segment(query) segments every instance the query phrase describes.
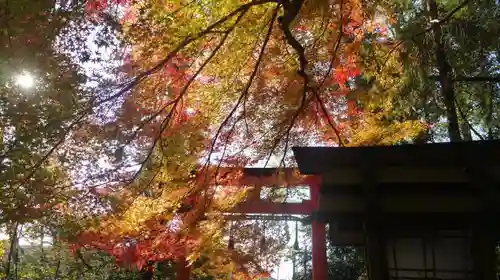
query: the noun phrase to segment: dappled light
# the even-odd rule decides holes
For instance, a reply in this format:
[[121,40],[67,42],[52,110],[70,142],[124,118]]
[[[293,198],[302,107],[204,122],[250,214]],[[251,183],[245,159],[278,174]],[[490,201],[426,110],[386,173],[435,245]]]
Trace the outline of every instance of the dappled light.
[[[361,160],[339,152],[336,159],[326,153],[304,154],[303,146],[335,147],[335,151],[350,151],[353,147],[419,145],[446,142],[492,141],[500,138],[500,7],[498,1],[442,0],[411,1],[407,0],[88,0],[16,0],[0,2],[0,237],[0,279],[120,279],[235,280],[271,278],[281,280],[369,279],[361,248],[336,246],[329,240],[318,209],[325,206],[324,196],[330,195],[338,207],[348,208],[357,203],[342,198],[345,194],[365,191],[348,182],[357,175],[346,169],[333,173],[326,168]],[[343,187],[331,191],[329,182],[341,182]],[[312,257],[325,261],[324,267],[313,264]]]
[[34,87],[36,83],[35,78],[36,77],[32,76],[29,72],[23,72],[23,73],[16,75],[14,79],[17,86],[24,89],[30,89]]

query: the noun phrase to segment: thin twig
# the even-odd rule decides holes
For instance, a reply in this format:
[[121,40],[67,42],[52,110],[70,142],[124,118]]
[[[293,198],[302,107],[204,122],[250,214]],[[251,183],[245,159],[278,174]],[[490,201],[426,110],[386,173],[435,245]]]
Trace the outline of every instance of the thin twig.
[[253,70],[246,85],[244,89],[240,95],[235,105],[221,124],[216,132],[211,144],[211,148],[205,166],[209,164],[211,156],[215,148],[216,142],[223,128],[238,108],[247,94],[259,69],[260,64],[264,56],[264,52],[271,35],[273,28],[279,9],[279,4],[274,11],[272,17],[269,27],[268,31],[264,40],[260,53]]
[[151,158],[154,148],[156,145],[165,129],[167,128],[171,118],[172,114],[175,110],[180,101],[187,91],[190,85],[206,66],[215,56],[220,48],[224,45],[229,35],[234,29],[241,20],[248,10],[249,9],[243,9],[233,25],[225,34],[218,45],[214,49],[208,58],[204,62],[200,67],[196,73],[192,76],[188,82],[183,88],[181,92],[174,102],[173,107],[167,117],[164,119],[157,137],[155,138],[154,142],[143,163],[139,169],[135,174],[131,182],[136,179],[144,167],[146,162]]
[[388,53],[386,56],[385,61],[381,68],[381,72],[382,71],[387,63],[389,56],[407,40],[410,39],[414,39],[428,32],[433,30],[435,27],[447,22],[452,16],[468,4],[472,0],[464,0],[463,2],[458,5],[451,11],[445,16],[427,28],[415,34],[409,38],[400,40]]
[[468,120],[467,117],[463,111],[455,96],[454,97],[454,101],[458,110],[459,113],[462,119],[467,125],[470,129],[472,131],[473,131],[476,136],[481,140],[485,140],[483,136],[476,130]]
[[338,143],[340,147],[344,146],[344,142],[341,137],[340,132],[335,125],[334,122],[328,112],[326,107],[319,94],[316,90],[313,90],[313,93],[317,100],[320,106],[321,110],[327,121],[329,125],[332,129],[336,135],[337,139],[338,139]]
[[338,31],[338,35],[333,51],[328,70],[319,86],[320,89],[323,86],[326,81],[326,80],[330,75],[333,69],[335,60],[337,58],[337,54],[340,46],[343,35],[343,10],[344,0],[341,0],[339,14],[340,12],[340,22]]
[[62,136],[42,158],[30,168],[30,172],[23,179],[19,181],[20,185],[24,185],[36,172],[41,165],[47,160],[64,141],[72,129],[79,124],[82,119],[87,115],[83,114],[75,120],[68,126]]
[[236,15],[240,14],[253,6],[273,2],[272,0],[256,0],[240,6],[205,29],[197,34],[196,35],[188,36],[162,60],[153,67],[137,75],[133,80],[126,84],[116,93],[103,99],[99,100],[96,98],[90,102],[90,105],[76,114],[80,116],[76,120],[72,122],[61,138],[31,169],[27,176],[22,179],[23,184],[29,180],[34,175],[36,171],[52,154],[64,141],[66,137],[72,129],[96,107],[119,97],[128,92],[141,83],[141,82],[152,74],[157,72],[163,68],[174,56],[191,43],[199,39],[208,34],[216,28]]
[[[340,22],[338,31],[338,35],[332,55],[328,70],[318,88],[322,88],[327,79],[330,75],[333,69],[335,60],[337,58],[337,54],[340,47],[342,36],[343,38],[343,7],[345,1],[341,0],[340,5],[339,14],[340,12]],[[337,128],[334,122],[331,118],[317,90],[313,89],[313,93],[319,104],[322,112],[326,119],[329,125],[336,135],[338,140],[339,146],[344,146],[344,142],[343,142],[341,137],[340,132]]]
[[[285,39],[295,50],[299,57],[299,64],[298,75],[302,77],[304,85],[303,86],[303,91],[301,101],[298,109],[292,118],[291,122],[286,132],[284,152],[283,156],[280,162],[280,165],[283,164],[287,153],[289,142],[290,133],[298,117],[302,111],[306,104],[307,94],[308,90],[312,90],[318,101],[322,103],[318,93],[309,86],[310,79],[306,71],[307,66],[308,62],[305,54],[305,50],[303,46],[299,43],[293,35],[290,30],[289,22],[280,21],[280,27],[283,32]],[[342,145],[342,142],[339,131],[336,128],[333,123],[328,117],[329,116],[325,108],[323,108],[324,112],[329,121],[331,127],[337,135],[339,141],[339,145]],[[340,44],[342,33],[340,33],[335,48],[335,53],[336,53]],[[331,63],[330,68],[328,72],[330,72],[332,66],[333,68],[333,63]],[[333,61],[335,58],[336,54],[333,54]],[[340,12],[342,13],[342,8]]]
[[[226,125],[230,119],[234,114],[242,102],[246,97],[257,73],[260,67],[261,62],[264,56],[264,53],[272,33],[273,27],[276,20],[280,5],[277,5],[273,12],[272,17],[269,24],[269,28],[265,38],[264,37],[263,45],[261,49],[253,70],[245,87],[239,97],[235,105],[221,124],[218,129],[212,141],[210,149],[207,160],[202,169],[202,170],[207,168],[209,164],[211,156],[214,152],[217,140],[222,130]],[[221,166],[222,158],[217,165],[215,171],[215,175],[214,179],[216,183],[217,181],[217,174]],[[207,208],[213,197],[207,197],[207,201],[204,206],[205,210]],[[189,195],[197,194],[201,189],[197,188]]]

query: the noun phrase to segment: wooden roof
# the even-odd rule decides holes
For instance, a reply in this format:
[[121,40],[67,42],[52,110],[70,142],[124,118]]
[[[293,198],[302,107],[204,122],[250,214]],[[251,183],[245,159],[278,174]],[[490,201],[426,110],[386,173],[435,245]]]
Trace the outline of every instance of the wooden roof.
[[495,140],[491,141],[482,141],[412,145],[361,147],[294,147],[293,151],[301,173],[305,175],[319,174],[327,172],[333,168],[344,167],[358,167],[374,165],[379,166],[454,166],[458,165],[463,166],[467,164],[494,165],[500,164],[500,140]]
[[[361,222],[364,218],[369,205],[375,203],[384,216],[386,223],[385,227],[392,225],[403,228],[402,220],[412,221],[403,227],[424,228],[424,221],[435,220],[434,224],[425,225],[445,227],[445,222],[456,221],[448,227],[470,223],[487,205],[498,205],[500,201],[500,140],[453,143],[367,147],[294,147],[293,151],[301,174],[321,176],[321,188],[317,212],[319,219],[330,223],[336,244],[356,244],[362,242],[362,235],[359,228],[347,229],[342,228],[356,221]],[[416,217],[423,217],[419,221]]]

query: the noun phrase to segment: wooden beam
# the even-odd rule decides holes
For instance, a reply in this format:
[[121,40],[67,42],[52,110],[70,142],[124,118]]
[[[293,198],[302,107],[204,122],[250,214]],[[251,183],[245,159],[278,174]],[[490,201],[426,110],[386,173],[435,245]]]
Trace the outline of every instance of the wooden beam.
[[224,219],[230,221],[246,220],[273,221],[299,221],[299,222],[304,220],[304,217],[297,216],[286,214],[288,215],[278,214],[233,214],[227,213],[229,214],[222,214],[224,215]]
[[[440,183],[448,184],[453,183],[461,183],[472,182],[466,172],[465,167],[455,166],[433,167],[435,166],[372,166],[374,184],[395,183],[400,183],[401,188],[405,187],[404,183],[431,183],[436,185]],[[362,180],[361,172],[358,168],[341,167],[337,168],[333,168],[322,175],[322,181],[324,186],[345,185],[360,185]],[[498,182],[500,182],[500,165],[483,167],[484,171],[491,173]]]
[[247,203],[244,202],[235,207],[231,212],[233,213],[252,214],[279,214],[302,215],[310,215],[315,209],[313,202],[310,200],[306,200],[301,203],[275,203],[263,201],[258,201]]
[[272,186],[277,185],[283,187],[302,187],[310,185],[319,180],[318,176],[301,175],[298,169],[294,168],[276,169],[278,168],[244,168],[222,167],[218,168],[214,167],[210,167],[199,174],[196,179],[198,184],[203,185],[203,184],[229,186],[240,187],[249,186]]
[[333,168],[355,168],[364,165],[374,168],[385,166],[416,166],[437,167],[452,166],[465,167],[471,163],[478,166],[484,167],[496,165],[500,165],[500,140],[492,140],[490,141],[480,141],[449,143],[421,144],[390,146],[360,147],[294,147],[293,151],[301,173],[305,175],[329,173]]
[[[416,195],[412,196],[408,195],[389,195],[380,197],[379,203],[382,211],[392,213],[466,213],[480,210],[481,202],[478,198],[465,194],[461,195],[448,196],[444,195]],[[364,199],[360,196],[344,195],[339,195],[335,196],[322,196],[320,200],[320,207],[317,211],[328,213],[360,213],[364,211],[365,203]]]
[[[471,182],[448,183],[428,182],[413,182],[409,183],[387,182],[383,183],[377,182],[375,186],[376,190],[381,196],[398,195],[425,195],[423,194],[432,195],[447,195],[451,196],[460,195],[477,195],[477,190]],[[358,184],[347,184],[343,185],[335,184],[322,185],[321,192],[322,196],[329,197],[345,195],[358,196],[362,194],[362,186]],[[496,187],[493,183],[491,187]],[[500,184],[497,184],[497,189],[500,185]]]

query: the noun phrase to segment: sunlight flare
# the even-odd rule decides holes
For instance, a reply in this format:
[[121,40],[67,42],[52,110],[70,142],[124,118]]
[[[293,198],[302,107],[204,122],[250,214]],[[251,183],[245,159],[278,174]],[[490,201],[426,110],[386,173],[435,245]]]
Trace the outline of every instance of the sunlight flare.
[[29,89],[34,87],[35,85],[35,78],[30,73],[26,72],[22,72],[22,73],[16,76],[15,79],[15,84],[20,87],[25,89]]

